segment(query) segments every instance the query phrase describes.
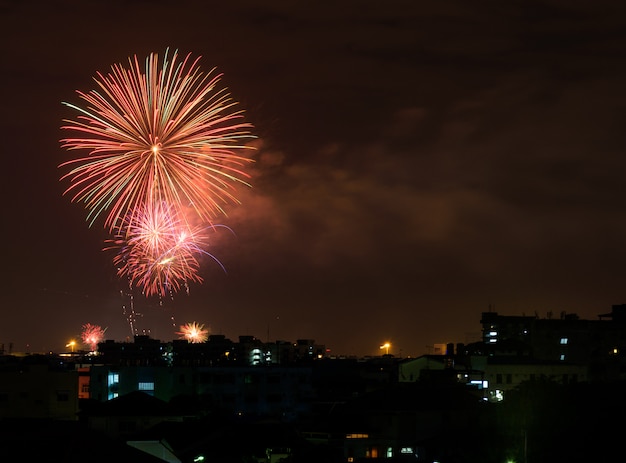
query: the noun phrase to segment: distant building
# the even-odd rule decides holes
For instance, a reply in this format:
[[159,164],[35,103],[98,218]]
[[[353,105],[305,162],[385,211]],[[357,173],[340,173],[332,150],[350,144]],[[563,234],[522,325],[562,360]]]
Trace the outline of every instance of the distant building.
[[164,342],[143,335],[134,337],[134,342],[118,342],[108,340],[98,345],[98,361],[103,364],[126,366],[208,366],[231,365],[248,366],[302,363],[325,358],[326,350],[324,345],[315,344],[314,340],[298,340],[294,343],[284,341],[264,342],[253,336],[247,335],[239,336],[239,342],[234,342],[222,335],[210,335],[206,342],[198,343],[191,343],[186,340],[175,340],[171,342]]
[[612,306],[612,312],[598,316],[600,320],[582,320],[576,315],[562,312],[557,319],[550,314],[543,320],[537,316],[509,316],[487,311],[481,315],[482,341],[466,345],[457,343],[456,353],[453,344],[440,344],[439,355],[426,355],[413,359],[406,359],[398,365],[398,382],[409,382],[438,379],[465,383],[481,391],[485,400],[502,400],[506,392],[516,388],[525,381],[550,381],[561,384],[591,381],[609,381],[626,379],[626,304]]
[[626,378],[626,304],[613,305],[611,313],[599,315],[598,320],[581,320],[577,315],[561,312],[557,319],[550,313],[544,318],[525,316],[507,316],[492,312],[483,313],[481,320],[483,335],[483,354],[491,357],[503,355],[501,346],[516,341],[523,345],[533,359],[546,362],[559,362],[572,365],[584,365],[588,367],[587,376],[589,380],[613,380]]
[[516,388],[525,381],[549,381],[565,385],[571,383],[588,381],[588,366],[584,364],[578,364],[559,362],[551,362],[520,358],[503,358],[485,357],[483,382],[486,390],[486,398],[492,401],[502,400],[507,392]]

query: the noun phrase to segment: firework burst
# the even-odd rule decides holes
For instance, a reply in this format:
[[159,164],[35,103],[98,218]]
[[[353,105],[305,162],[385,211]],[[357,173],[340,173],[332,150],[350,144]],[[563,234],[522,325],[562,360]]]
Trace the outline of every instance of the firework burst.
[[189,282],[201,283],[204,279],[198,274],[201,256],[209,256],[224,269],[220,261],[206,250],[209,246],[208,233],[215,230],[218,226],[198,227],[191,226],[177,208],[164,203],[156,203],[145,207],[131,215],[123,228],[124,234],[109,242],[110,246],[104,250],[114,249],[118,251],[112,262],[118,267],[118,276],[127,278],[132,286],[141,288],[146,296],[155,295],[164,296],[168,293],[178,291],[183,287],[187,288]]
[[72,132],[72,136],[61,140],[62,148],[88,152],[62,164],[60,168],[68,170],[61,179],[70,183],[64,194],[70,195],[72,201],[85,204],[89,226],[103,216],[104,227],[116,238],[107,241],[120,252],[114,259],[119,276],[128,278],[132,287],[140,287],[146,296],[171,294],[193,282],[201,282],[199,256],[206,255],[221,263],[207,251],[206,231],[218,227],[213,221],[225,213],[224,204],[239,202],[235,194],[237,185],[248,185],[245,168],[252,160],[245,155],[246,142],[253,138],[250,124],[243,121],[243,113],[220,83],[221,75],[201,72],[196,59],[166,50],[162,60],[155,54],[150,54],[142,65],[136,56],[129,58],[127,68],[121,64],[113,65],[108,74],[96,73],[97,90],[77,92],[84,106],[63,103],[79,113],[74,120],[65,120],[62,129]]
[[82,343],[88,346],[91,351],[96,351],[98,344],[104,340],[104,334],[106,330],[99,326],[88,323],[82,326],[83,329],[81,335]]
[[242,121],[243,113],[234,109],[236,104],[225,90],[219,88],[220,75],[201,73],[197,59],[192,61],[190,54],[181,60],[176,51],[170,56],[167,50],[161,63],[157,54],[150,54],[142,68],[137,57],[129,58],[129,68],[114,64],[107,75],[99,73],[94,79],[100,89],[77,93],[87,106],[81,107],[68,103],[64,103],[79,113],[75,120],[66,120],[62,128],[76,133],[77,137],[61,139],[62,147],[71,150],[88,150],[89,154],[64,163],[59,167],[71,169],[62,178],[71,182],[65,193],[71,195],[72,201],[83,203],[88,211],[87,220],[91,226],[99,216],[106,215],[105,226],[111,231],[118,231],[128,216],[132,216],[146,204],[165,202],[183,209],[190,206],[202,221],[211,222],[224,212],[223,204],[237,201],[235,184],[247,184],[249,176],[243,169],[252,160],[240,154],[251,137],[251,125]]
[[180,336],[180,339],[185,339],[189,342],[194,343],[201,343],[206,342],[208,338],[209,330],[205,330],[203,324],[198,324],[195,322],[193,322],[180,326],[180,331],[176,333]]

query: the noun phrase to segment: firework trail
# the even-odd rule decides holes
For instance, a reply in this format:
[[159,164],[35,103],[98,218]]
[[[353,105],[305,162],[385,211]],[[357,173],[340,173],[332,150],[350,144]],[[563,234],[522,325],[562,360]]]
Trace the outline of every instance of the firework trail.
[[[131,336],[136,336],[138,333],[136,326],[136,322],[137,314],[135,308],[134,296],[132,292],[126,293],[122,290],[120,290],[120,295],[122,299],[122,307],[123,315],[125,316],[131,332]],[[128,297],[128,303],[126,303],[126,297]]]
[[180,339],[185,339],[191,343],[202,343],[207,341],[209,331],[204,329],[204,324],[198,324],[195,322],[193,322],[180,326],[180,331],[176,333],[180,336]]

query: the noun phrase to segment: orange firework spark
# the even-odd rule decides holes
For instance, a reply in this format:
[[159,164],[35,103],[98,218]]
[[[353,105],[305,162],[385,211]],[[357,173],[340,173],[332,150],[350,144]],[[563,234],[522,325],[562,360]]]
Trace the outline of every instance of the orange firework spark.
[[195,322],[193,322],[180,326],[180,331],[176,333],[180,336],[180,339],[185,339],[189,342],[194,343],[202,343],[207,341],[209,331],[204,329],[204,324],[198,324]]

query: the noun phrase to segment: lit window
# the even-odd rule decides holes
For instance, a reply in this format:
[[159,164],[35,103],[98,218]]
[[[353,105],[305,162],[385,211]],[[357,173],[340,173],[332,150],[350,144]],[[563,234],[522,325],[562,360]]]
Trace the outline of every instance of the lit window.
[[392,458],[393,456],[393,450],[390,446],[389,448],[388,446],[386,454],[387,458]]
[[263,356],[262,353],[261,349],[257,348],[253,348],[251,352],[250,357],[250,363],[253,365],[257,365],[261,364],[261,360]]
[[358,433],[350,433],[352,434],[347,434],[346,437],[348,439],[365,439],[369,437],[368,434]]
[[568,343],[568,338],[565,337],[560,339],[560,344],[563,345],[567,345]]
[[563,361],[565,360],[565,354],[561,354],[560,356],[560,360]]
[[139,382],[138,385],[138,390],[141,391],[154,391],[154,382]]
[[109,373],[107,379],[108,388],[109,390],[107,396],[107,401],[118,397],[118,393],[116,389],[118,388],[119,384],[119,373]]
[[119,383],[119,374],[117,373],[109,373],[108,376],[108,386],[115,385],[113,384]]
[[403,454],[412,454],[413,452],[413,451],[412,447],[403,447],[400,449],[400,453]]

